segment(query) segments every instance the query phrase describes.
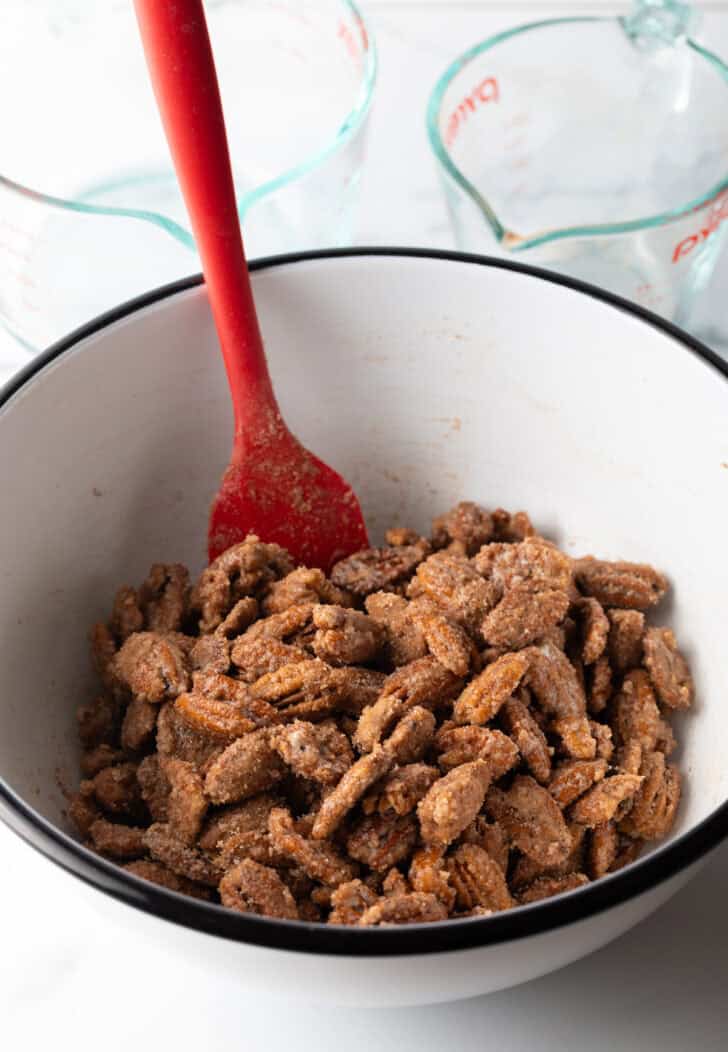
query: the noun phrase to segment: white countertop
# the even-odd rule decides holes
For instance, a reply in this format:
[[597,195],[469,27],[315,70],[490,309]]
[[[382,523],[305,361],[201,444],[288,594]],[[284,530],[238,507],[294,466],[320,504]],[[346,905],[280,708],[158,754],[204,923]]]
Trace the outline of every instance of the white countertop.
[[[0,825],[0,1046],[16,1052],[150,1049],[164,1041],[163,1048],[276,1052],[290,1048],[328,1050],[468,1050],[495,1048],[501,1052],[622,1049],[724,1049],[725,979],[728,963],[728,917],[724,890],[728,883],[728,846],[718,851],[694,881],[657,914],[607,948],[551,976],[486,998],[430,1008],[377,1011],[288,1007],[283,1013],[273,1005],[247,997],[244,988],[197,970],[193,962],[168,959],[162,947],[135,945],[128,933],[103,925],[92,906],[93,893],[49,864]],[[364,188],[358,242],[453,247],[423,126],[424,103],[434,79],[458,50],[499,29],[540,15],[587,9],[614,10],[612,3],[483,0],[446,3],[426,0],[362,0],[376,27],[382,62]],[[718,51],[728,54],[728,3],[706,3],[701,37]],[[719,292],[728,277],[728,253],[703,304],[700,321],[728,333],[728,313]],[[0,383],[23,359],[11,343],[0,336]],[[396,105],[404,84],[411,119],[403,120]]]

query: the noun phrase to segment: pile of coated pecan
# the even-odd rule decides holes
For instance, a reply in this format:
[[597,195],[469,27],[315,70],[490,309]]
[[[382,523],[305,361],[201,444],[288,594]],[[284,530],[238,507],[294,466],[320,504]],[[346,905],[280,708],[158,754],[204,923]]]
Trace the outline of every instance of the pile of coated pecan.
[[666,716],[693,701],[691,676],[670,629],[647,626],[644,615],[667,591],[666,578],[648,565],[571,558],[535,533],[527,516],[462,503],[434,522],[430,540],[402,527],[388,531],[385,547],[360,552],[336,564],[328,579],[320,570],[295,567],[286,551],[251,536],[210,564],[192,589],[184,566],[157,564],[139,590],[124,586],[117,594],[110,620],[92,630],[93,653],[104,693],[79,710],[83,781],[68,808],[87,845],[148,881],[235,909],[280,918],[364,925],[433,921],[491,913],[574,889],[634,860],[643,842],[667,835],[680,798],[680,773],[667,759],[676,744]]

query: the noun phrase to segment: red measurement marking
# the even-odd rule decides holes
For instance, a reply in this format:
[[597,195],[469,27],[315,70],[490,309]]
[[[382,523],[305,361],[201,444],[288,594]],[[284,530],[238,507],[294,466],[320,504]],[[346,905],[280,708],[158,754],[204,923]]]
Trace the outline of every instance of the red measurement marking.
[[359,60],[359,51],[356,40],[354,35],[345,23],[340,22],[338,26],[337,35],[342,39],[351,58],[358,62]]
[[455,140],[463,124],[468,118],[470,114],[475,112],[477,108],[491,102],[498,102],[500,95],[498,83],[495,77],[487,77],[480,82],[458,105],[448,117],[444,139],[445,145],[449,148]]
[[366,27],[360,15],[356,15],[355,19],[359,33],[361,37],[363,50],[367,51],[369,47],[368,35],[367,32]]
[[676,263],[687,255],[698,245],[707,240],[710,236],[728,217],[728,191],[724,191],[713,203],[707,215],[706,221],[699,231],[683,239],[675,246],[672,256],[672,262]]

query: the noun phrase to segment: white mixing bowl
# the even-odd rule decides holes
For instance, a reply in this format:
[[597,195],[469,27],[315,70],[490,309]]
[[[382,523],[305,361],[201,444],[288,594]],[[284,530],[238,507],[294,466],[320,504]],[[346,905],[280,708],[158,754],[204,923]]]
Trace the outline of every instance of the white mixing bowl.
[[723,549],[728,517],[728,388],[725,366],[690,338],[638,309],[561,278],[474,257],[387,250],[362,250],[262,261],[253,281],[272,369],[285,417],[304,441],[355,484],[375,540],[392,521],[424,529],[432,516],[463,498],[530,512],[538,527],[570,551],[653,562],[672,576],[675,597],[662,613],[675,628],[694,668],[698,702],[675,722],[687,789],[672,837],[633,865],[582,890],[490,917],[399,928],[345,929],[241,915],[146,884],[84,849],[69,831],[58,774],[73,784],[78,758],[74,709],[95,689],[85,642],[91,622],[106,615],[116,586],[142,579],[153,560],[187,562],[195,572],[203,565],[208,504],[227,459],[231,441],[229,397],[204,290],[196,279],[156,291],[105,316],[50,350],[4,392],[0,412],[0,814],[44,855],[85,881],[110,922],[139,927],[139,939],[161,940],[264,991],[348,1003],[407,1004],[466,997],[522,982],[573,961],[630,928],[683,885],[728,831],[728,664],[724,658],[728,611],[728,560]]

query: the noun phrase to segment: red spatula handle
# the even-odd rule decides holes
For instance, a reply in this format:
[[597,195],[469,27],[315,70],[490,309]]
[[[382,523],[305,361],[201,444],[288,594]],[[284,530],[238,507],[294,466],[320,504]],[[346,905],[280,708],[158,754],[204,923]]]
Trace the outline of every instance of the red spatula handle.
[[259,428],[262,416],[276,406],[263,348],[243,248],[218,83],[201,0],[134,0],[148,67],[180,186],[184,197],[201,260],[233,397],[236,432]]

